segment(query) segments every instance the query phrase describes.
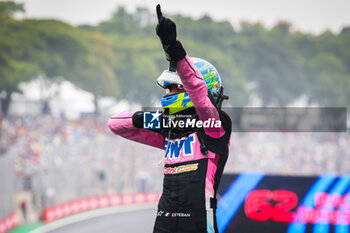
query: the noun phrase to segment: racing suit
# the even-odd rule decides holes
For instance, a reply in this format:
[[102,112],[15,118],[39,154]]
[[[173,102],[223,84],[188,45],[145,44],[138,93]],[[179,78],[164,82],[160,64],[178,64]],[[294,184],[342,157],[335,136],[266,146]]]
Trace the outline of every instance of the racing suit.
[[221,120],[222,123],[219,129],[204,128],[196,130],[190,129],[182,131],[171,130],[165,131],[150,130],[141,128],[136,128],[134,113],[123,112],[112,117],[108,123],[110,130],[114,133],[131,140],[166,150],[165,151],[164,160],[164,170],[163,191],[158,206],[158,210],[154,229],[154,233],[211,233],[218,233],[215,213],[216,211],[216,200],[215,196],[228,155],[228,149],[231,131],[231,121],[227,114],[217,108],[209,93],[205,82],[200,73],[192,63],[187,55],[181,60],[177,62],[177,72],[181,79],[184,88],[188,94],[193,104],[199,119],[204,122],[209,119],[216,120]]

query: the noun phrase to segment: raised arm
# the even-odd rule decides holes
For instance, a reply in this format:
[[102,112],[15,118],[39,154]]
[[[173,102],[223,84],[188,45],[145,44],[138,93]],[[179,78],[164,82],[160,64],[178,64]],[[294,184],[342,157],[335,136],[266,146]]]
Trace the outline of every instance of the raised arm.
[[[192,62],[187,54],[182,60],[178,61],[177,66],[177,70],[178,74],[187,93],[193,103],[197,113],[200,120],[205,121],[209,119],[220,120],[220,117],[218,111],[215,107],[211,101],[208,96],[208,91],[207,86],[201,74],[196,67]],[[204,128],[204,130],[209,136],[217,138],[223,136],[225,132],[222,125],[220,129],[208,128]]]
[[164,149],[164,138],[161,134],[148,130],[140,128],[136,128],[133,124],[133,118],[134,112],[123,112],[116,115],[112,116],[108,122],[108,126],[113,133],[133,141],[141,143],[162,149]]
[[[198,115],[199,119],[203,121],[213,118],[215,120],[220,120],[218,111],[211,102],[208,96],[208,91],[207,86],[201,74],[193,64],[187,55],[181,43],[177,39],[176,24],[168,18],[164,17],[161,11],[160,5],[157,5],[157,10],[158,24],[156,28],[156,32],[161,41],[167,58],[170,62],[170,70],[175,72],[175,68],[187,93],[193,103]],[[225,133],[222,126],[218,129],[210,128],[204,128],[207,135],[217,138],[222,136]]]

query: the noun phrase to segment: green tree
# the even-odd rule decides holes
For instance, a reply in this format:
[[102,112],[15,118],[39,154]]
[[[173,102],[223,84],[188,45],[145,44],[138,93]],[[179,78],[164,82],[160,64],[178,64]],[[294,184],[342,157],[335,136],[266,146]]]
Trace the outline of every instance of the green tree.
[[310,97],[310,101],[315,101],[325,106],[349,106],[350,75],[347,71],[346,65],[342,61],[342,60],[330,54],[326,53],[320,53],[311,61],[307,65],[308,70],[309,74],[308,87],[308,92]]
[[0,19],[11,17],[12,17],[14,13],[19,12],[24,12],[24,8],[23,4],[18,3],[11,1],[1,1],[0,4]]
[[[63,77],[71,81],[76,85],[94,94],[96,104],[100,96],[113,95],[146,105],[152,104],[152,99],[159,99],[162,94],[161,89],[156,87],[155,81],[158,75],[169,66],[154,30],[156,24],[154,12],[149,12],[143,8],[132,14],[126,11],[124,7],[119,7],[109,20],[102,22],[96,26],[85,25],[78,28],[53,20],[41,20],[29,19],[20,21],[12,18],[13,12],[24,9],[22,5],[11,2],[0,2],[0,45],[0,76],[0,89],[7,92],[16,90],[18,83],[41,75],[52,82],[56,82],[58,77]],[[348,106],[350,91],[350,29],[347,27],[337,34],[327,31],[319,35],[306,34],[295,30],[289,22],[280,22],[270,29],[259,23],[241,23],[239,30],[235,30],[229,22],[216,22],[207,15],[197,19],[176,15],[171,17],[177,24],[179,37],[189,55],[204,58],[217,67],[225,87],[225,93],[229,95],[231,106],[242,106],[246,104],[251,92],[255,92],[263,101],[264,105],[275,104],[283,107],[302,95],[307,95],[311,101],[326,105]],[[248,84],[255,83],[255,88],[249,91]]]
[[[4,2],[0,2],[0,92],[4,92],[4,98],[1,99],[1,113],[6,116],[11,102],[12,93],[18,90],[17,86],[19,82],[27,81],[35,77],[40,72],[40,68],[29,59],[28,60],[29,54],[35,54],[36,50],[33,44],[36,40],[26,32],[21,22],[13,19],[10,17],[17,11],[23,11],[23,5],[8,1]],[[23,43],[23,39],[25,39],[25,43]]]
[[70,80],[79,87],[90,92],[94,94],[95,114],[98,115],[99,111],[98,101],[99,97],[104,96],[119,96],[120,90],[114,70],[114,66],[118,60],[117,54],[110,49],[113,47],[113,38],[107,36],[97,32],[90,32],[85,34],[88,41],[88,45],[90,52],[88,59],[75,68],[67,77]]
[[69,77],[70,72],[78,65],[84,61],[88,53],[87,46],[80,30],[69,25],[55,20],[45,20],[27,19],[22,22],[25,31],[35,38],[35,41],[33,45],[28,45],[37,48],[36,53],[32,53],[28,58],[30,60],[40,68],[42,72],[40,74],[43,78],[43,83],[46,88],[42,91],[43,111],[45,113],[49,113],[48,102],[53,95],[53,93],[47,91],[53,84],[62,80],[62,77]]

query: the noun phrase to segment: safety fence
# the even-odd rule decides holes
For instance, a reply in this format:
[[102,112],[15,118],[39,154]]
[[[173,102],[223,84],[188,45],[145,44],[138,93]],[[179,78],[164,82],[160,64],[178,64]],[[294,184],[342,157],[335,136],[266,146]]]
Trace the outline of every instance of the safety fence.
[[157,203],[160,197],[160,193],[152,192],[147,193],[140,193],[120,194],[104,195],[88,197],[75,200],[65,203],[58,205],[48,207],[44,209],[43,214],[43,220],[46,222],[50,222],[61,218],[80,213],[91,210],[110,207],[116,207],[129,205],[134,204],[138,204]]
[[18,217],[16,213],[12,213],[12,214],[3,219],[0,219],[0,233],[5,233],[10,231],[16,227],[17,227],[18,223]]

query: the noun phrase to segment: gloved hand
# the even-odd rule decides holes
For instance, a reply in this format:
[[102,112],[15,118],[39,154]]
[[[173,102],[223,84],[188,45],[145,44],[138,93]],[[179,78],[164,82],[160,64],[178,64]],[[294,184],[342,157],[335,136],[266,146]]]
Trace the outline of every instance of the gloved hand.
[[162,44],[166,44],[168,45],[173,43],[176,42],[177,33],[176,30],[176,24],[171,20],[170,19],[163,16],[161,11],[160,4],[158,4],[156,8],[158,20],[158,23],[156,27],[156,32],[162,43]]
[[163,16],[161,10],[159,3],[156,8],[158,20],[158,23],[156,27],[156,33],[160,39],[168,61],[172,62],[176,62],[183,59],[186,55],[186,53],[182,45],[179,41],[175,40],[177,39],[176,24],[171,20],[170,19]]
[[143,111],[138,111],[134,113],[132,117],[132,122],[134,127],[137,128],[143,128]]

